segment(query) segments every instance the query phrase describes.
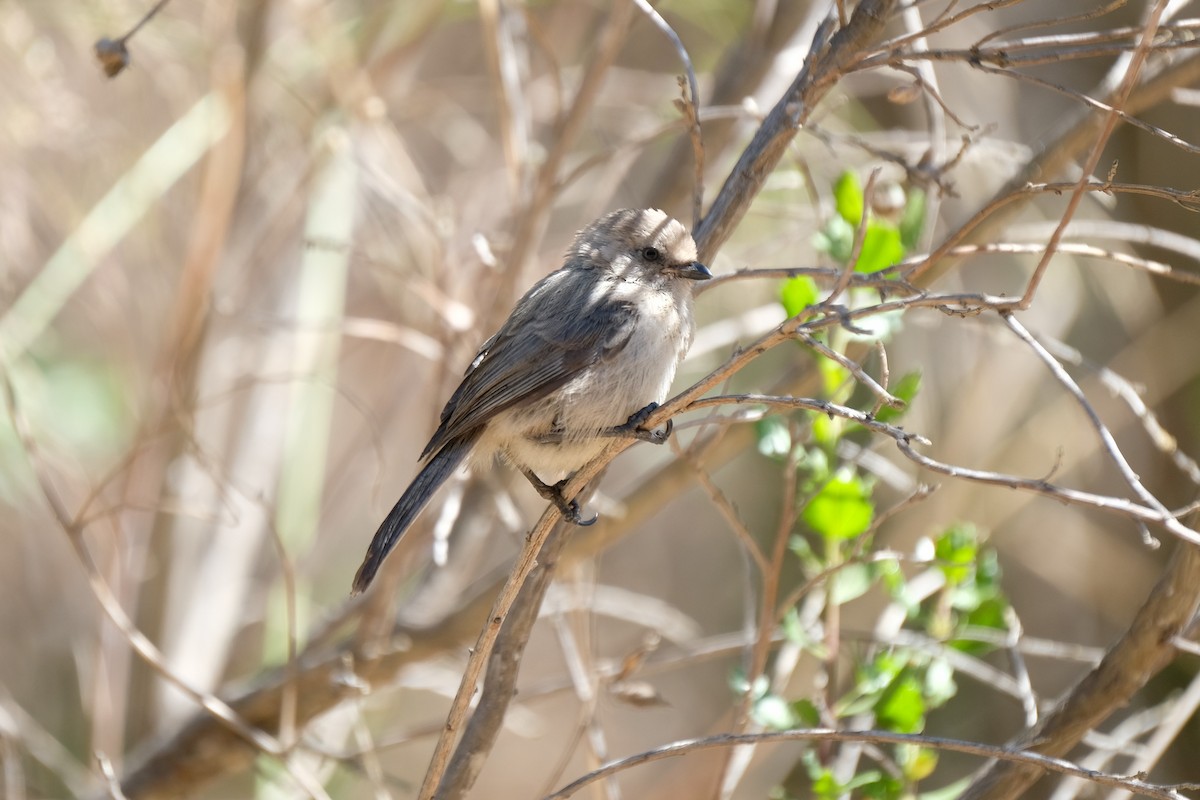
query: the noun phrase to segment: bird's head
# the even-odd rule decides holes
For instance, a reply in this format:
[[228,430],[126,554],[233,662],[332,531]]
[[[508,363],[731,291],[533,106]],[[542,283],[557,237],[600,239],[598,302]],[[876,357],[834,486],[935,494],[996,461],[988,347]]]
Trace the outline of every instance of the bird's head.
[[567,254],[567,265],[584,268],[611,271],[624,280],[659,286],[681,280],[706,280],[712,277],[711,272],[699,262],[695,242],[683,224],[657,209],[621,209],[604,215],[579,232]]

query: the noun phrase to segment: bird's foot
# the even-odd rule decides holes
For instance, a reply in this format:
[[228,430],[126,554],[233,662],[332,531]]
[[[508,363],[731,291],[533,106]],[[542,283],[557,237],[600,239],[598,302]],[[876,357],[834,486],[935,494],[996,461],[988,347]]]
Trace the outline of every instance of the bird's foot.
[[612,428],[607,431],[608,435],[622,438],[629,437],[659,445],[665,444],[669,438],[673,429],[673,421],[669,418],[662,430],[644,428],[644,423],[659,406],[658,402],[652,402],[630,416],[626,423]]
[[553,503],[565,520],[582,527],[591,526],[597,521],[599,515],[593,515],[590,519],[584,520],[581,515],[580,505],[574,500],[567,500],[563,493],[568,479],[564,479],[554,484],[547,484],[540,480],[532,471],[522,470],[527,478],[541,497]]

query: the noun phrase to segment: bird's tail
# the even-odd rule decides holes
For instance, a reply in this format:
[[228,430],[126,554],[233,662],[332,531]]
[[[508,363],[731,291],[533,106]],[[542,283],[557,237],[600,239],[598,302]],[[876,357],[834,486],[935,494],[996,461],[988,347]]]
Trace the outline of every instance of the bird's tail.
[[388,554],[414,520],[427,504],[440,485],[450,476],[471,450],[476,436],[470,435],[452,439],[425,464],[386,517],[375,534],[362,564],[355,575],[352,594],[359,594],[367,589]]

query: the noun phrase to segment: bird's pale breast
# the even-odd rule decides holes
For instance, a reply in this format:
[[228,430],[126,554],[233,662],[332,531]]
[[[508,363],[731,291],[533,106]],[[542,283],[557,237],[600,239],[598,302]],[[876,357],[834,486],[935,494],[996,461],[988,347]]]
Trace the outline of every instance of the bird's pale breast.
[[[598,433],[625,423],[630,416],[652,402],[661,402],[666,398],[678,365],[692,338],[689,295],[681,298],[667,290],[647,291],[645,286],[630,284],[616,288],[613,296],[636,303],[637,319],[628,342],[612,357],[589,366],[541,402],[507,410],[491,420],[477,450],[498,453],[517,465],[535,469],[545,479],[550,479],[550,473],[567,473],[578,469],[601,452],[609,440]],[[614,403],[614,398],[630,398],[625,404]]]

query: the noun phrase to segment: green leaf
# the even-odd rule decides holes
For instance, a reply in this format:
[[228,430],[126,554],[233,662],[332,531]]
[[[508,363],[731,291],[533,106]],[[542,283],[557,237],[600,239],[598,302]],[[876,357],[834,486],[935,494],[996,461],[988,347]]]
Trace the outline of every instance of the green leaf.
[[750,691],[750,687],[745,671],[742,667],[738,666],[731,669],[728,679],[728,683],[731,690],[735,695],[742,695],[746,694]]
[[822,376],[825,395],[830,396],[836,395],[838,389],[847,385],[850,375],[846,368],[833,359],[822,356],[818,358],[818,367]]
[[812,789],[814,796],[820,800],[835,800],[843,794],[844,790],[840,783],[830,770],[825,770],[812,782]]
[[884,558],[875,564],[875,573],[892,598],[897,600],[900,593],[905,588],[906,578],[897,558]]
[[836,444],[840,428],[836,422],[824,415],[814,412],[812,416],[812,426],[811,430],[812,440],[815,444],[827,447],[831,447]]
[[967,776],[946,786],[927,792],[923,792],[918,795],[919,800],[956,800],[962,795],[973,780],[972,776]]
[[982,586],[993,587],[998,593],[1001,573],[998,557],[995,550],[990,548],[986,548],[981,550],[976,562],[976,582]]
[[939,568],[943,573],[949,586],[955,586],[963,583],[971,578],[978,553],[978,535],[976,529],[970,524],[963,523],[951,526],[936,538],[934,551]]
[[791,703],[791,709],[793,717],[798,724],[810,727],[817,727],[821,722],[821,716],[819,711],[813,702],[807,699],[801,699]]
[[996,596],[982,602],[974,609],[967,614],[966,624],[976,627],[988,628],[996,630],[1008,630],[1008,625],[1005,619],[1005,613],[1009,605],[1005,597]]
[[843,171],[835,183],[833,189],[836,209],[839,216],[853,226],[857,226],[861,222],[864,211],[864,198],[862,188],[855,174],[850,171]]
[[823,229],[813,237],[813,246],[817,251],[827,253],[836,263],[845,264],[851,255],[856,232],[856,228],[840,216],[833,216],[826,224]]
[[814,485],[825,481],[830,475],[829,457],[824,450],[817,448],[805,448],[797,460],[797,467],[808,476],[810,485]]
[[872,800],[901,800],[908,796],[904,782],[901,779],[882,773],[878,779],[862,787],[860,791],[862,797]]
[[787,455],[792,447],[792,440],[790,428],[786,418],[779,416],[767,416],[757,421],[755,425],[755,432],[757,439],[757,446],[760,453],[768,458],[781,458]]
[[798,315],[806,308],[816,303],[819,297],[818,287],[811,277],[804,276],[799,276],[786,280],[782,285],[780,291],[780,300],[789,318]]
[[968,581],[953,587],[950,596],[950,607],[956,611],[970,613],[974,612],[994,597],[994,591],[989,587],[981,586],[972,581]]
[[765,728],[772,730],[785,730],[795,726],[795,719],[790,704],[782,697],[772,694],[768,694],[754,703],[752,710],[752,717],[754,721]]
[[803,563],[815,557],[811,545],[803,536],[798,535],[794,535],[789,538],[789,550],[800,559]]
[[876,783],[881,779],[882,773],[876,770],[867,770],[853,776],[844,784],[843,788],[844,792],[850,792],[864,788]]
[[924,779],[933,773],[938,761],[938,753],[931,749],[909,744],[896,746],[896,761],[908,781],[915,782]]
[[924,191],[918,187],[912,186],[908,189],[905,208],[899,226],[902,242],[906,250],[911,250],[918,245],[924,227],[927,205],[927,197]]
[[924,681],[924,692],[930,707],[935,708],[939,707],[956,695],[958,686],[954,680],[954,671],[947,660],[940,658],[934,658],[926,669]]
[[803,645],[809,638],[806,634],[803,626],[800,621],[799,614],[796,608],[792,607],[786,611],[780,625],[781,630],[786,640],[792,643]]
[[845,540],[857,537],[868,529],[873,517],[873,506],[867,486],[860,476],[844,470],[825,484],[805,508],[802,517],[805,523],[827,540]]
[[898,677],[903,670],[907,668],[909,662],[906,656],[893,652],[885,651],[878,654],[873,661],[860,667],[856,672],[857,691],[870,695],[880,693]]
[[840,605],[851,601],[865,594],[870,588],[873,582],[871,572],[866,564],[852,564],[846,566],[831,576],[830,581],[829,598],[831,603]]
[[903,260],[906,250],[902,242],[899,230],[895,225],[882,220],[870,219],[863,236],[862,246],[854,268],[856,272],[867,274],[875,273],[893,266]]
[[922,729],[927,708],[920,684],[911,671],[907,671],[890,686],[876,706],[876,713],[879,725],[884,729],[902,733],[916,733]]
[[824,641],[815,637],[802,625],[797,609],[792,607],[785,615],[781,625],[785,638],[790,642],[797,645],[805,652],[810,654],[819,659],[826,659],[828,650]]
[[821,764],[814,749],[810,748],[805,748],[800,755],[800,760],[810,781],[815,781],[818,777],[826,772],[825,768]]

